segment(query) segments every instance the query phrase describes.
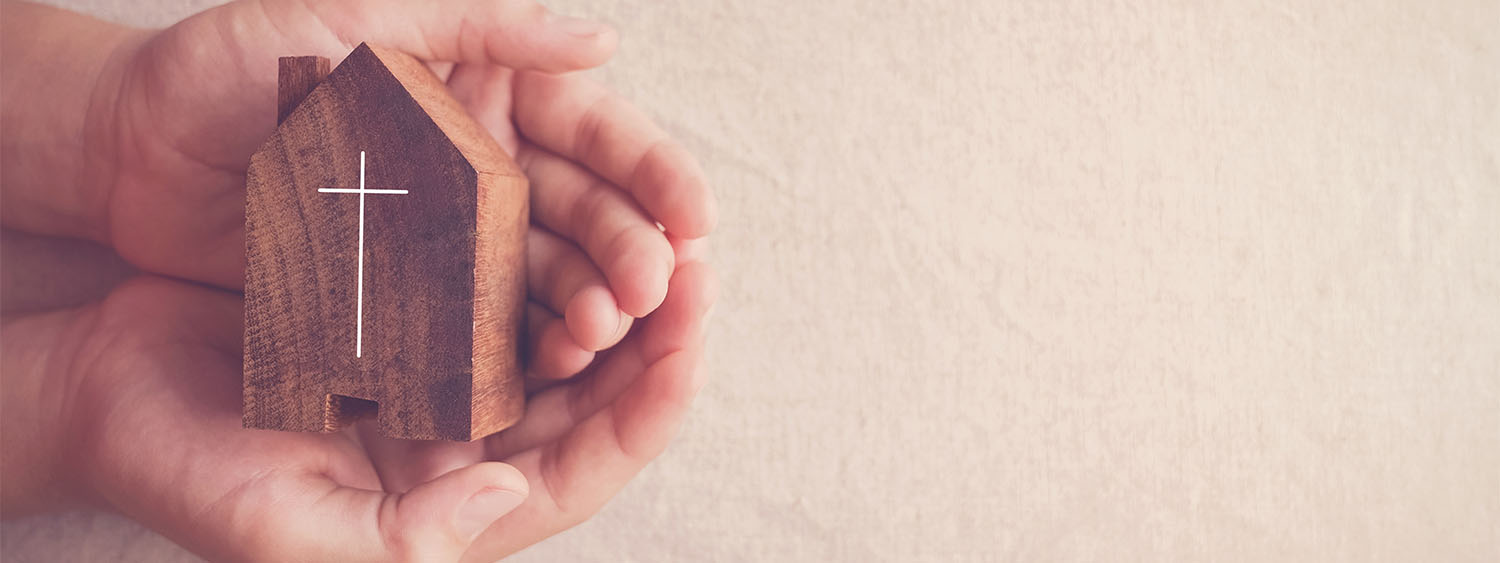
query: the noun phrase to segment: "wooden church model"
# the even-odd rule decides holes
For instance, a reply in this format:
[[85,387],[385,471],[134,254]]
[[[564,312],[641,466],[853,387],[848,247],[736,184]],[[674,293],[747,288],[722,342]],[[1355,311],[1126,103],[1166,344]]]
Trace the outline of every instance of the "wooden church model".
[[278,128],[252,157],[247,176],[243,425],[254,428],[331,432],[362,416],[375,416],[381,433],[396,438],[471,440],[499,431],[518,420],[525,405],[520,354],[525,299],[524,240],[528,222],[528,184],[517,165],[447,91],[445,86],[422,62],[402,53],[361,44],[330,74],[327,58],[293,57],[280,59]]

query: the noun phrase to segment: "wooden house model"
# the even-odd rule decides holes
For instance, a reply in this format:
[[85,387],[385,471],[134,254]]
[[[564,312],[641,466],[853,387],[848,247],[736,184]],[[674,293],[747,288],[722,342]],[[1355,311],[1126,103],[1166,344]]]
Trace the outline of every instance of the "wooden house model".
[[330,73],[327,58],[291,57],[280,60],[278,127],[253,156],[247,173],[244,374],[244,426],[295,431],[331,431],[363,416],[375,416],[381,433],[396,438],[471,440],[499,431],[518,420],[525,405],[520,355],[525,297],[524,240],[528,222],[528,184],[520,169],[484,129],[474,121],[423,63],[403,53],[361,44]]

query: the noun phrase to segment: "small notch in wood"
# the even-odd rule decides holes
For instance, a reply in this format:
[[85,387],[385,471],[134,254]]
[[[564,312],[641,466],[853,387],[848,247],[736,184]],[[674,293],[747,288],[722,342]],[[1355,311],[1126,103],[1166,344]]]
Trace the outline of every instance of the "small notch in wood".
[[377,417],[378,413],[378,403],[374,401],[336,394],[326,394],[325,399],[325,405],[323,423],[323,432],[333,432],[348,426],[361,419]]

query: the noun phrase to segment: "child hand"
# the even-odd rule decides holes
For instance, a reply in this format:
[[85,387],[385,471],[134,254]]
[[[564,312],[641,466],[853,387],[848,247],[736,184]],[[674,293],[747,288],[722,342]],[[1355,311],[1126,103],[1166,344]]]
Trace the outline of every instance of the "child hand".
[[[614,32],[595,24],[552,17],[532,2],[457,2],[438,9],[424,3],[329,1],[314,2],[238,2],[207,11],[160,32],[129,31],[38,6],[6,6],[5,225],[22,230],[98,240],[147,273],[95,305],[5,322],[6,443],[12,446],[13,419],[36,420],[39,431],[20,438],[40,454],[27,469],[15,472],[18,456],[6,460],[7,498],[20,489],[11,479],[32,477],[53,493],[71,491],[114,508],[213,559],[495,559],[572,525],[592,514],[667,443],[700,383],[701,319],[711,299],[712,275],[698,260],[695,241],[713,226],[712,200],[691,157],[639,112],[582,77],[545,74],[600,65],[614,49]],[[532,386],[554,385],[528,399],[528,414],[516,427],[476,443],[413,443],[357,433],[290,434],[239,428],[244,170],[251,152],[274,128],[276,58],[283,55],[324,55],[337,61],[361,40],[404,50],[433,63],[460,101],[516,156],[532,181],[533,230],[528,239]],[[72,54],[91,72],[24,71]],[[48,99],[25,96],[50,90],[84,92]],[[22,146],[13,131],[35,132]],[[70,79],[93,87],[64,89]]]

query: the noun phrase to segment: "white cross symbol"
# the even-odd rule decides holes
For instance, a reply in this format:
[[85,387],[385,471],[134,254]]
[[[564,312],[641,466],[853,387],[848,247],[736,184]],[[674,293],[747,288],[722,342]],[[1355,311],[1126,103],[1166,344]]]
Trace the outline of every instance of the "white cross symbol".
[[360,172],[358,189],[329,187],[318,189],[320,193],[359,193],[358,251],[356,338],[356,359],[362,356],[362,305],[363,283],[364,229],[365,201],[365,194],[397,194],[402,195],[409,194],[408,190],[400,189],[365,189],[365,151],[360,151]]

